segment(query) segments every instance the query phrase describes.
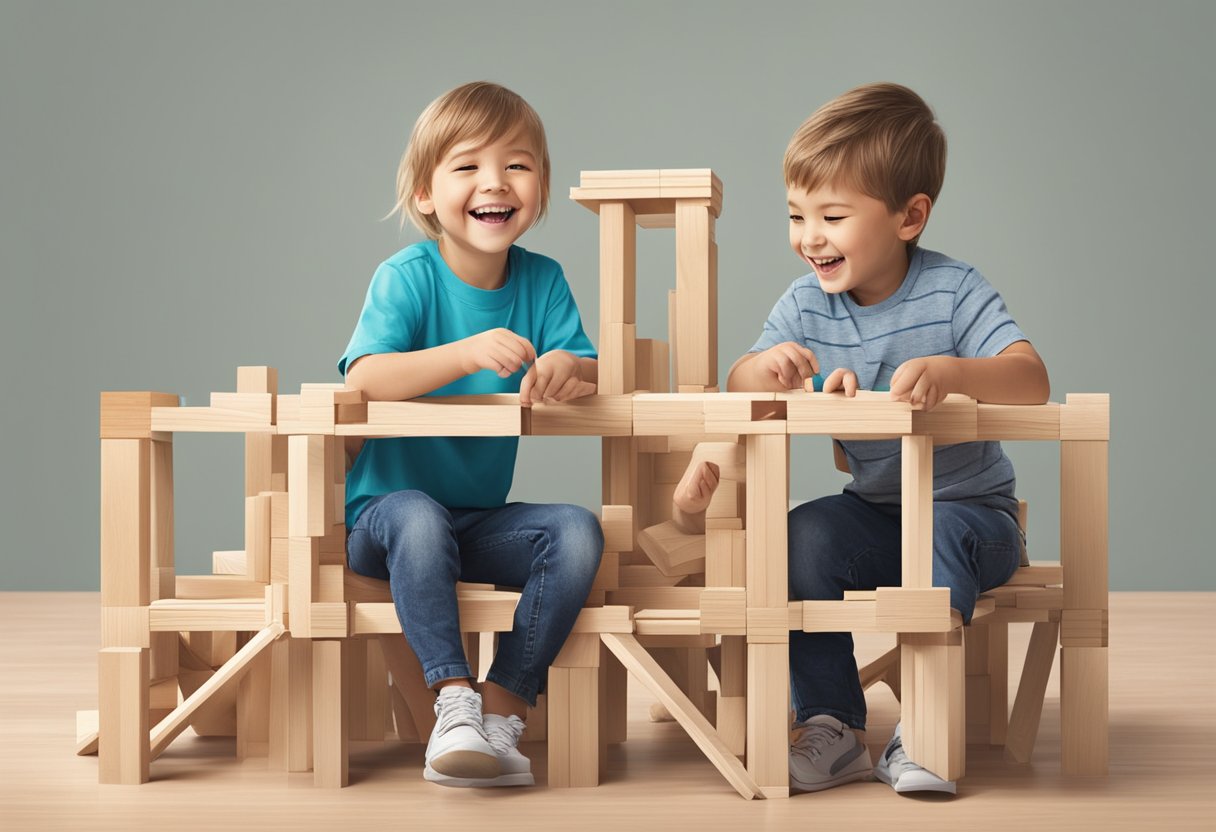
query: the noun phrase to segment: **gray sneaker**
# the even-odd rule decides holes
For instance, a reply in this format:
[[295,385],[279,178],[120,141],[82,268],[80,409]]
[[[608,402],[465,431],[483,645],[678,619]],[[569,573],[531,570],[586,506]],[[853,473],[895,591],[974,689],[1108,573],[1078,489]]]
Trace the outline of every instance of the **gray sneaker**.
[[828,715],[815,715],[805,722],[803,731],[789,750],[790,788],[800,792],[814,792],[850,782],[871,779],[872,765],[867,748],[845,724]]
[[877,779],[892,786],[898,793],[921,792],[938,792],[956,794],[956,783],[941,778],[910,760],[902,746],[901,729],[897,723],[894,734],[881,756],[874,772]]
[[481,696],[470,688],[447,686],[440,691],[434,705],[437,721],[429,740],[425,756],[424,779],[445,786],[468,787],[477,785],[477,781],[498,777],[502,772],[497,753],[488,741],[483,724]]
[[505,717],[493,714],[486,714],[483,719],[488,740],[497,755],[502,773],[496,777],[477,781],[472,784],[477,787],[531,786],[535,783],[529,760],[518,749],[518,744],[521,736],[525,729],[525,724],[518,716],[512,715]]

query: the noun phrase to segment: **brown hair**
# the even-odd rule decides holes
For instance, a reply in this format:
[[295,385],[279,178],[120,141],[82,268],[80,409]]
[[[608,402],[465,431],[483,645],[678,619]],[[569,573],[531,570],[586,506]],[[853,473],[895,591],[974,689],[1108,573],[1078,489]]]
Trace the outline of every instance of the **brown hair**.
[[417,119],[399,166],[397,178],[397,201],[390,215],[400,212],[402,227],[407,217],[433,240],[443,232],[435,216],[419,212],[415,199],[416,193],[428,191],[435,168],[452,147],[463,141],[491,143],[520,130],[533,147],[540,169],[540,205],[538,220],[546,215],[549,202],[550,163],[544,127],[537,113],[521,96],[506,88],[490,82],[481,81],[466,84],[449,91],[433,101]]
[[838,182],[884,202],[890,211],[898,211],[915,194],[924,193],[935,203],[945,175],[946,138],[930,107],[911,89],[892,83],[875,83],[852,89],[819,108],[798,128],[787,147],[782,168],[787,186],[809,190]]

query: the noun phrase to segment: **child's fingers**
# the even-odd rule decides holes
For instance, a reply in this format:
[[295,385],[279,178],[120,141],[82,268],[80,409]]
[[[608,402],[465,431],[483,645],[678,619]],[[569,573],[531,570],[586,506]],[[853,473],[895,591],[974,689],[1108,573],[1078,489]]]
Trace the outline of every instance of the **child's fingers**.
[[858,379],[855,373],[849,371],[844,374],[843,384],[846,397],[855,397],[858,389],[859,384]]
[[526,372],[521,380],[519,395],[521,405],[529,408],[534,400],[533,389],[536,379],[536,366],[534,363]]

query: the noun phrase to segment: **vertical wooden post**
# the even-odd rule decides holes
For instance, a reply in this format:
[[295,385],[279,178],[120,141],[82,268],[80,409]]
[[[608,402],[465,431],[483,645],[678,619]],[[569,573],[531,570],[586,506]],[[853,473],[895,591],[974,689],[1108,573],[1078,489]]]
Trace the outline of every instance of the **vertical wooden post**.
[[704,200],[676,200],[676,251],[677,333],[679,341],[677,352],[676,385],[710,387],[717,385],[716,288],[711,286],[715,276],[716,244],[714,240],[714,217]]

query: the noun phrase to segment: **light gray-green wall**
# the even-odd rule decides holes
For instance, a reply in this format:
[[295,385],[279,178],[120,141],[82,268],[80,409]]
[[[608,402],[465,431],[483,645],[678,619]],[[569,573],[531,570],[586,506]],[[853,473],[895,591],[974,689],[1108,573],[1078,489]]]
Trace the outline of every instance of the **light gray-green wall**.
[[[276,365],[284,392],[306,381],[332,381],[375,265],[418,235],[380,220],[392,204],[396,164],[415,116],[430,99],[461,82],[488,77],[528,97],[547,123],[554,165],[552,215],[522,242],[563,262],[593,338],[597,325],[597,225],[592,215],[564,198],[581,169],[713,167],[725,184],[720,224],[720,373],[752,344],[774,300],[802,270],[788,248],[780,158],[790,133],[818,104],[859,83],[889,79],[913,86],[935,107],[951,142],[946,186],[922,243],[974,264],[993,282],[1050,366],[1054,400],[1069,392],[1111,393],[1111,586],[1115,589],[1216,589],[1210,538],[1203,530],[1210,497],[1213,297],[1207,259],[1212,246],[1216,5],[1209,2],[663,2],[61,2],[0,0],[0,333],[4,355],[0,444],[0,589],[94,589],[98,583],[98,391],[129,389],[172,390],[201,405],[210,391],[234,389],[237,364]],[[241,446],[237,438],[196,435],[176,439],[178,571],[207,572],[212,549],[241,548]],[[588,439],[524,440],[513,493],[523,499],[599,503],[598,442]],[[1010,445],[1031,510],[1032,557],[1056,558],[1059,455],[1054,447]],[[639,237],[640,335],[661,336],[674,265],[670,230]],[[826,443],[797,441],[792,494],[806,498],[840,489]]]

